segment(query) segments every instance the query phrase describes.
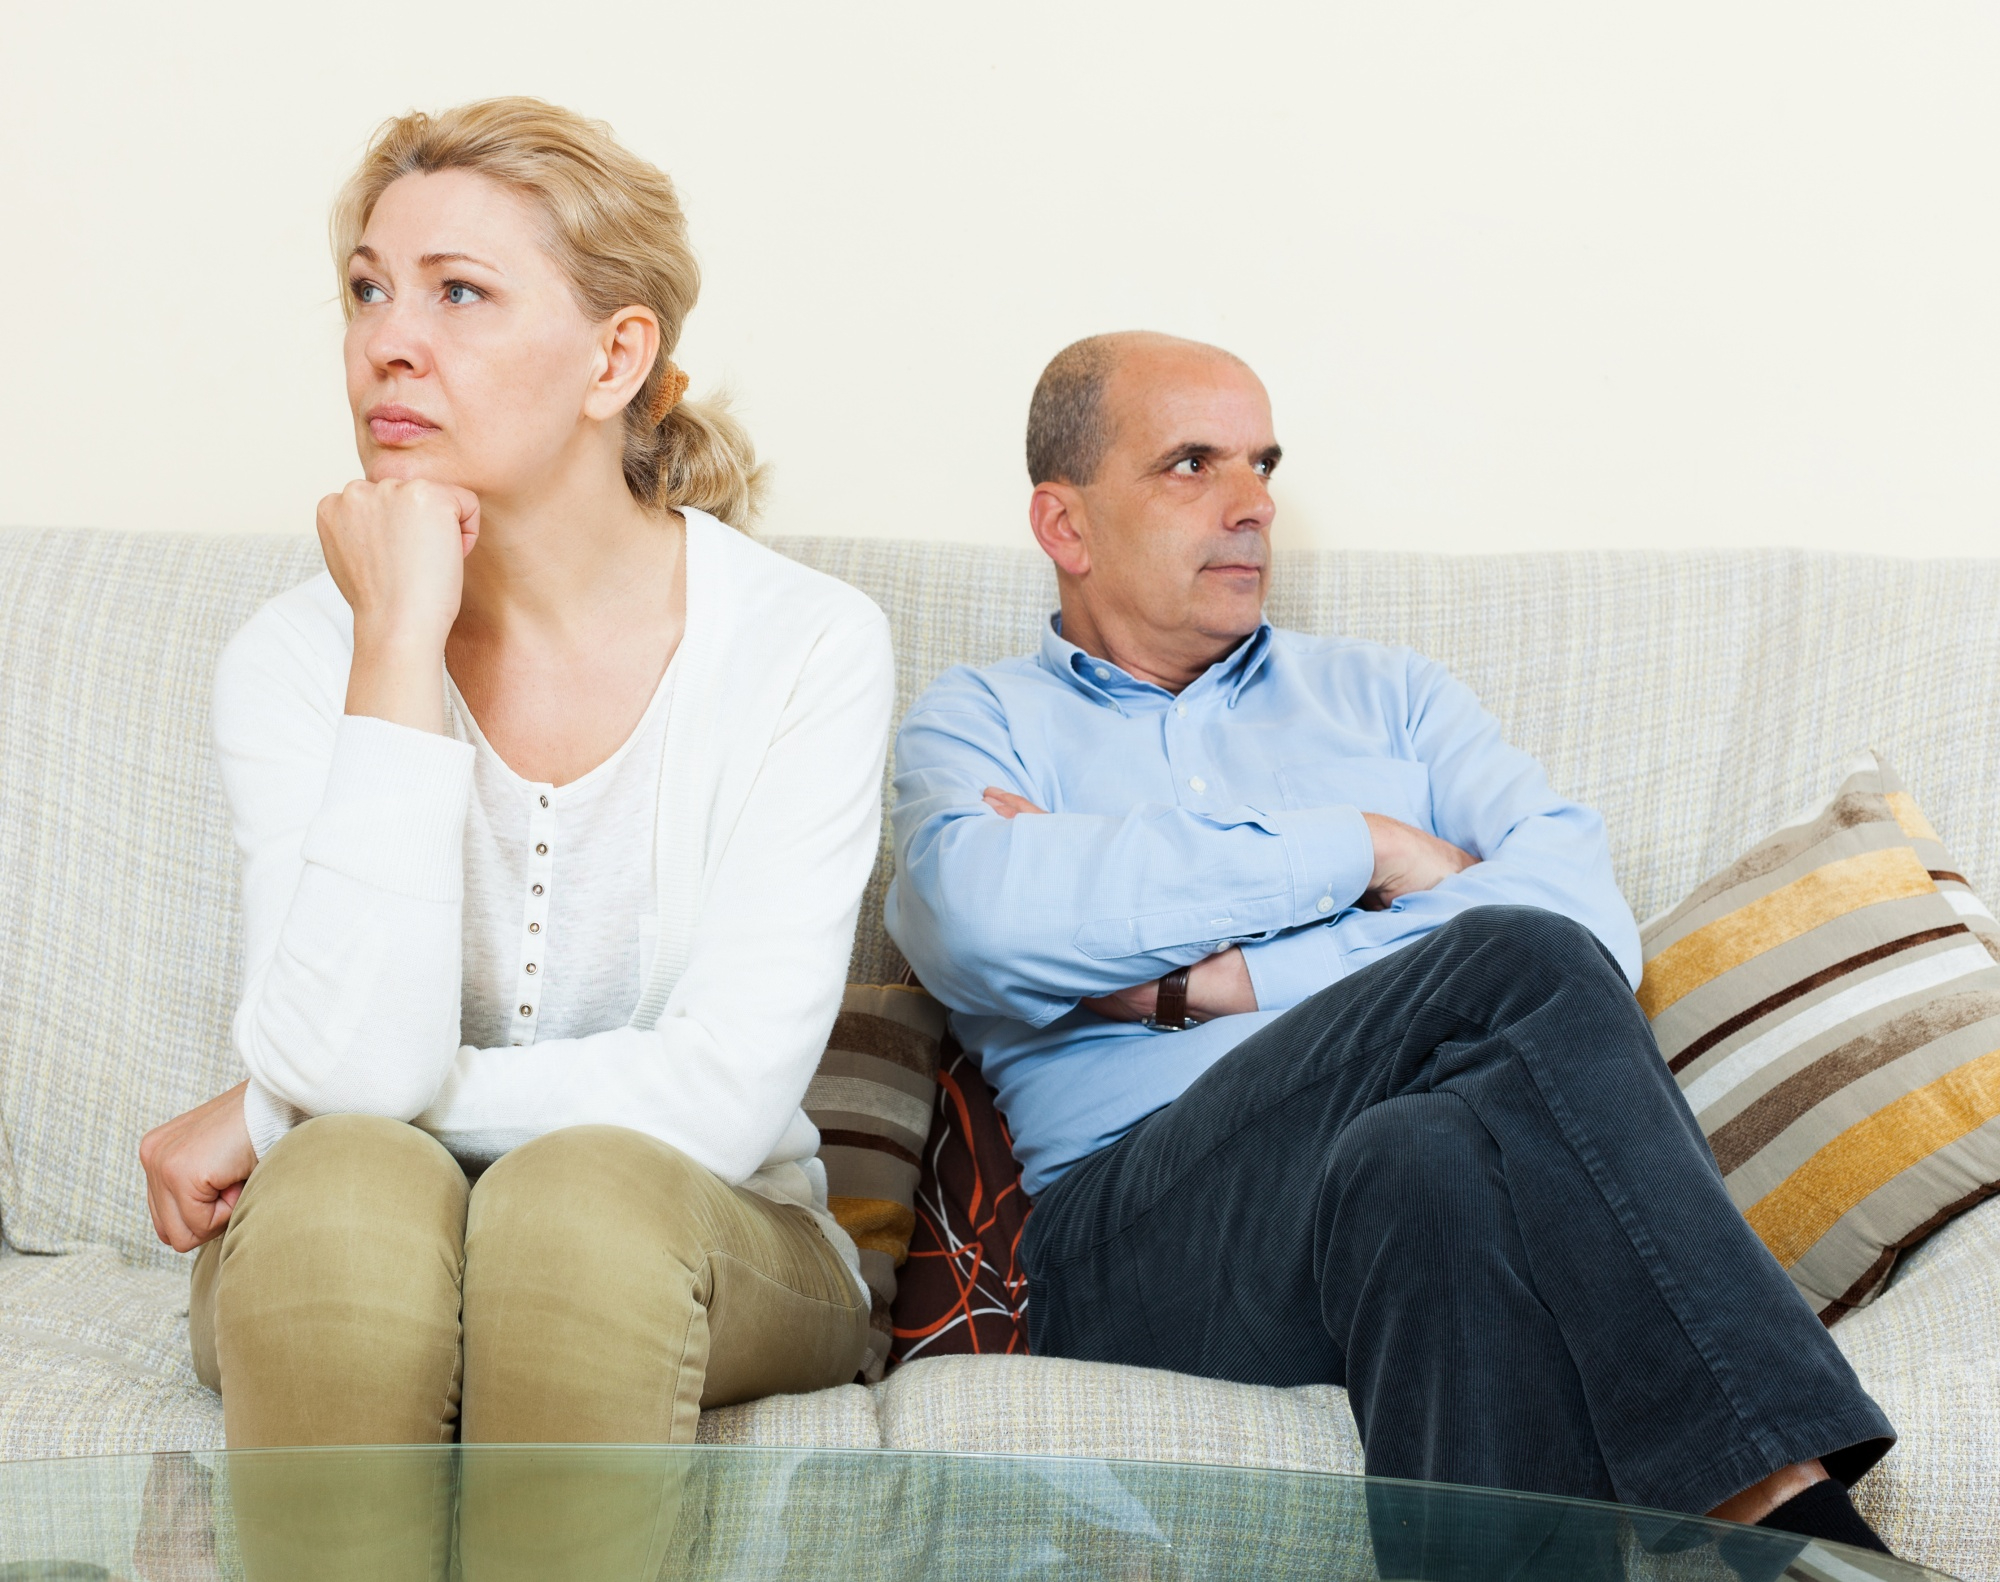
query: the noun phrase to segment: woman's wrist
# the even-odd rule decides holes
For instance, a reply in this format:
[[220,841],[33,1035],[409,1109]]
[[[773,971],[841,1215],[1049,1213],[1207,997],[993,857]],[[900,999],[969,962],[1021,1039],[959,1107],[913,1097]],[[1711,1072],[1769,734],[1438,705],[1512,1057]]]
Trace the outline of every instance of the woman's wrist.
[[358,620],[345,704],[346,714],[370,716],[440,735],[444,730],[444,637],[418,633],[370,631]]

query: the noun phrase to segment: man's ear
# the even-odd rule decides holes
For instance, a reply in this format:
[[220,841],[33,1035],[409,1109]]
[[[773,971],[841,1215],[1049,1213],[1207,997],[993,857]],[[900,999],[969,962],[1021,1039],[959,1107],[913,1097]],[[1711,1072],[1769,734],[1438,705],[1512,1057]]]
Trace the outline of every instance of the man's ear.
[[1084,533],[1087,522],[1087,511],[1080,492],[1072,485],[1059,482],[1046,482],[1036,486],[1029,502],[1029,517],[1031,529],[1038,543],[1060,572],[1071,577],[1084,577],[1090,571],[1090,559]]

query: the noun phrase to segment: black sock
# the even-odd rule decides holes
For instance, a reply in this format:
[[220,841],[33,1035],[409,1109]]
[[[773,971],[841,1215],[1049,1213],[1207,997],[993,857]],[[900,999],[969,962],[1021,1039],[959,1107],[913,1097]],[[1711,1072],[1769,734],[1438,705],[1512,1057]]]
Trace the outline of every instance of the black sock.
[[1775,1508],[1754,1525],[1887,1554],[1892,1553],[1854,1506],[1844,1485],[1830,1478],[1814,1484]]

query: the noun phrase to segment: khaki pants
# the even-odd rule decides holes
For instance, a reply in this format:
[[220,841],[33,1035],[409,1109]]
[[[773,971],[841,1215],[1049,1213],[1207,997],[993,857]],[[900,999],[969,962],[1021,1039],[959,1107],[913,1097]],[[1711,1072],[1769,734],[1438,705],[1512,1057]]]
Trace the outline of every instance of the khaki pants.
[[[224,1236],[202,1248],[194,1272],[189,1331],[198,1376],[221,1393],[229,1447],[477,1442],[690,1443],[702,1408],[851,1380],[866,1351],[868,1310],[845,1265],[806,1212],[730,1187],[667,1143],[612,1125],[566,1128],[514,1149],[471,1184],[440,1143],[412,1126],[373,1117],[340,1114],[308,1120],[273,1148],[249,1179]],[[358,1486],[335,1491],[313,1480],[326,1458],[277,1457],[244,1462],[245,1486],[232,1490],[240,1517],[268,1514],[245,1530],[245,1559],[265,1575],[432,1576],[444,1562],[442,1546],[425,1561],[416,1552],[426,1531],[448,1548],[450,1491],[390,1470],[345,1474]],[[621,1490],[599,1472],[579,1479],[571,1497],[552,1498],[546,1462],[536,1473],[532,1520],[507,1477],[492,1463],[457,1489],[460,1562],[466,1574],[511,1575],[549,1543],[594,1545],[602,1556],[588,1574],[639,1576],[654,1559],[679,1501],[658,1483]]]

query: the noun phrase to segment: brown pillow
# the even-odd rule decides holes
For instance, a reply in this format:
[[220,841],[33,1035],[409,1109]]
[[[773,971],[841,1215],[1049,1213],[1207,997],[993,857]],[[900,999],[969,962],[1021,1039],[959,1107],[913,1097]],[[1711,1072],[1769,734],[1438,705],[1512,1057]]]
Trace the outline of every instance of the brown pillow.
[[871,1345],[862,1375],[871,1382],[880,1379],[890,1352],[890,1311],[898,1290],[898,1269],[909,1254],[921,1154],[931,1122],[945,1010],[919,988],[900,986],[850,985],[803,1107],[821,1135],[820,1155],[827,1177],[830,1212],[859,1248],[862,1272],[872,1294]]
[[972,1061],[947,1034],[938,1076],[936,1111],[917,1189],[916,1228],[894,1306],[892,1366],[919,1357],[974,1353],[1023,1355],[1028,1352],[1027,1283],[1018,1255],[1029,1209],[1008,1132],[991,1090]]
[[1921,811],[1887,765],[1872,753],[1854,765],[1829,801],[1754,846],[1641,931],[1646,969],[1638,995],[1658,1042],[1715,1155],[1732,1198],[1827,1324],[1872,1299],[1885,1284],[1899,1254],[2000,1186],[2000,931]]

